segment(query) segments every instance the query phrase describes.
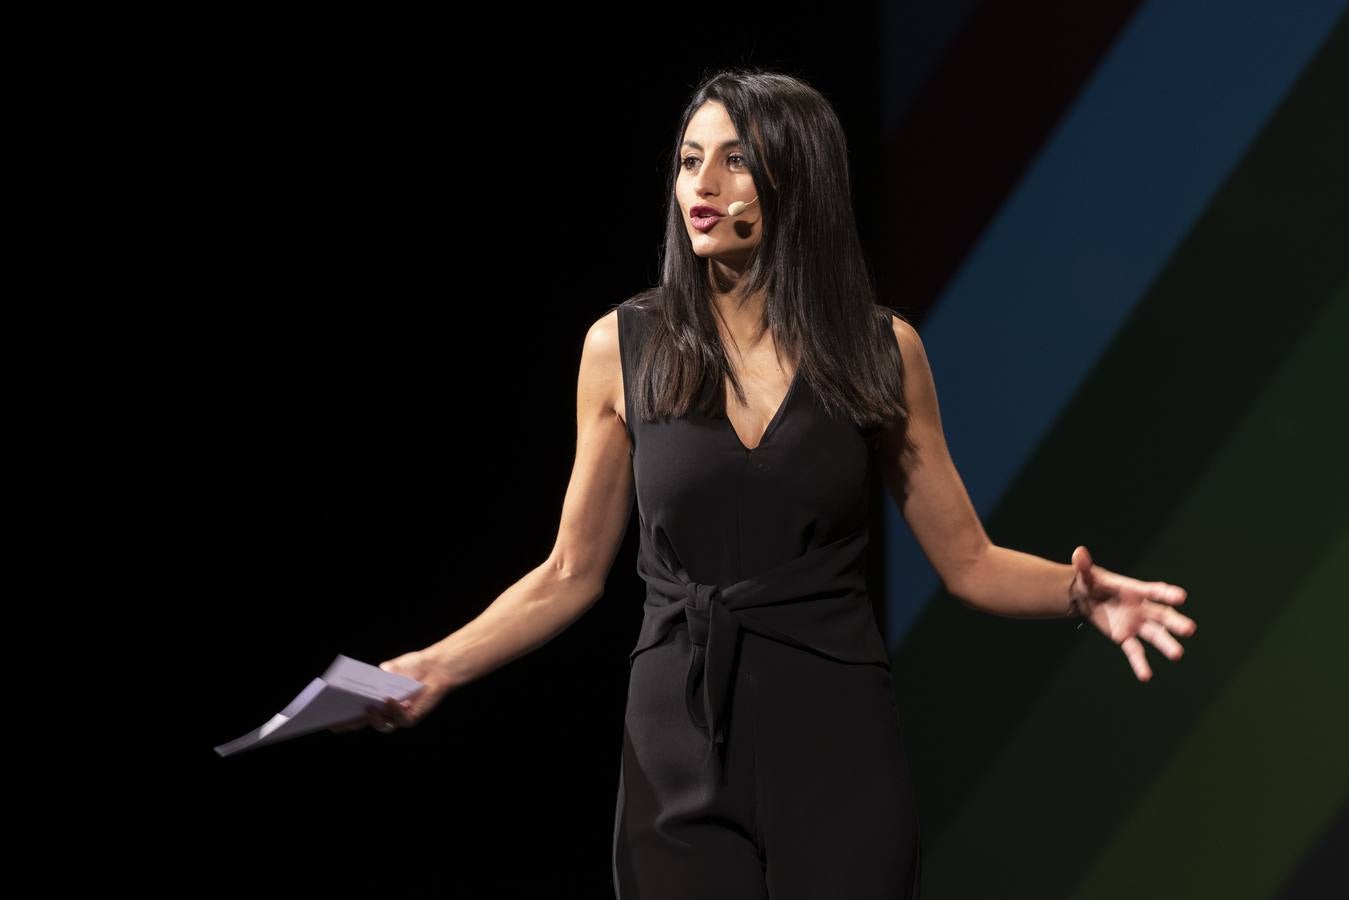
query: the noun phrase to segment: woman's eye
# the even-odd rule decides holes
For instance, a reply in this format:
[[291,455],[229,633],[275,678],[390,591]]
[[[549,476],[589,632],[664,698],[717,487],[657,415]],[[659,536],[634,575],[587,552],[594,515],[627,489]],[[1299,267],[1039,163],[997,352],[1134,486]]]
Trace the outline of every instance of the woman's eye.
[[[729,161],[734,161],[736,165],[741,166],[747,165],[745,158],[739,154],[732,154],[727,157]],[[689,169],[689,163],[698,161],[697,157],[688,156],[681,159],[680,164],[684,169]]]

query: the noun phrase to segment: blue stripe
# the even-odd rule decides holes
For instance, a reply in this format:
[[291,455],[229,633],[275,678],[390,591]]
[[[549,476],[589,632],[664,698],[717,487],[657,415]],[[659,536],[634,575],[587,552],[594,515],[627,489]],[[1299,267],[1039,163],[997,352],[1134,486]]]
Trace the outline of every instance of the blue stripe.
[[[1096,362],[1347,9],[1345,0],[1251,0],[1237,4],[1153,0],[1135,14],[925,320],[922,335],[935,379],[948,446],[977,511],[985,521]],[[906,635],[939,581],[893,504],[886,502],[888,640],[892,646]],[[1085,501],[1079,506],[1044,513],[1075,520],[1108,514]],[[1119,434],[1101,434],[1101,440],[1130,439],[1146,431],[1146,423],[1122,422]],[[1062,477],[1079,477],[1092,468],[1086,463]],[[1055,560],[1067,563],[1070,546]]]

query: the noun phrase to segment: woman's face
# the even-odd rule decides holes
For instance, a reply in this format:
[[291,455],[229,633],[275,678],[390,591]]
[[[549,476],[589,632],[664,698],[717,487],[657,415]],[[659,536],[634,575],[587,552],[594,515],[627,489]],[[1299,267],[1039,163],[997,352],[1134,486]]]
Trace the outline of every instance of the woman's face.
[[734,127],[723,105],[716,101],[708,101],[695,111],[684,133],[676,182],[676,195],[695,255],[721,261],[737,271],[742,271],[751,251],[759,242],[761,235],[761,205],[755,202],[737,216],[729,216],[729,206],[737,200],[748,204],[756,198],[757,193]]

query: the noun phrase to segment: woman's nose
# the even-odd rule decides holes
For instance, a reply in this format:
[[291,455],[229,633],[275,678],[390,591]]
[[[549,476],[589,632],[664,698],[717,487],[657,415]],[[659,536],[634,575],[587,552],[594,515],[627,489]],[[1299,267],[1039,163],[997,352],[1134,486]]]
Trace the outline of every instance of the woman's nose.
[[714,194],[718,192],[715,176],[711,174],[703,174],[707,170],[703,169],[696,174],[694,180],[694,188],[696,193],[699,197],[709,194]]

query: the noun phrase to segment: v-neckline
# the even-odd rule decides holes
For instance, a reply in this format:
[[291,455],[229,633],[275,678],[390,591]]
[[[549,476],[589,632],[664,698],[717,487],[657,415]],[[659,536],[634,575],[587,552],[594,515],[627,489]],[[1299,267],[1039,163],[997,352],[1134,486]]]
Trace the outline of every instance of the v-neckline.
[[[723,399],[723,408],[721,417],[734,440],[746,454],[751,454],[763,447],[765,443],[771,436],[784,414],[795,392],[800,376],[801,365],[798,363],[783,399],[754,447],[746,446],[737,431],[729,415],[726,403]],[[723,383],[723,394],[727,386]]]

